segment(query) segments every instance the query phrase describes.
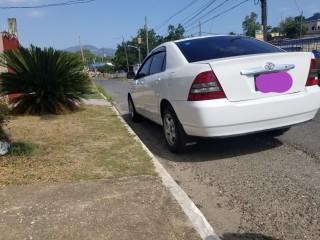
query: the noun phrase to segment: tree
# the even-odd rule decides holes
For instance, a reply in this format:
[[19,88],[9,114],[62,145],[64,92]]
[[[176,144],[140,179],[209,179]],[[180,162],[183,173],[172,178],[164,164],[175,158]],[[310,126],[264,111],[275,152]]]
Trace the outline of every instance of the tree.
[[166,41],[172,41],[182,39],[184,34],[185,30],[181,24],[180,24],[176,27],[172,26],[174,25],[169,25],[168,28],[168,36],[163,39]]
[[[125,51],[124,47],[127,46],[127,53],[129,65],[137,64],[139,59],[139,53],[136,48],[129,47],[129,45],[139,47],[141,55],[141,61],[147,56],[146,32],[144,28],[140,28],[137,33],[137,37],[133,37],[131,40],[117,46],[117,50],[116,51],[115,56],[112,61],[118,70],[127,70],[127,65],[126,60]],[[148,38],[149,50],[153,49],[164,42],[171,41],[183,38],[184,33],[185,31],[182,25],[179,24],[176,28],[172,24],[168,28],[168,36],[164,37],[157,35],[153,29],[148,29]],[[141,39],[141,43],[142,44],[138,45],[138,37],[142,38]]]
[[[83,50],[83,55],[86,63],[90,63],[93,62],[96,57],[90,50],[84,49]],[[82,59],[82,55],[81,50],[78,51],[74,53]]]
[[[153,29],[149,29],[148,32],[148,39],[149,51],[150,51],[159,45],[164,42],[164,38],[161,36],[157,35]],[[147,47],[146,32],[144,28],[142,28],[138,30],[138,32],[137,36],[140,36],[142,41],[141,42],[140,48],[141,50],[141,58],[144,59],[147,55]],[[131,43],[136,46],[137,45],[138,37],[133,37]],[[137,50],[136,52],[135,50],[136,54],[138,54]]]
[[112,66],[104,65],[106,66],[101,66],[97,67],[97,71],[101,72],[102,73],[114,73],[115,71],[114,67]]
[[127,46],[132,44],[131,40],[127,42],[123,42],[122,44],[118,44],[117,47],[117,49],[115,53],[115,57],[110,61],[115,65],[116,70],[120,70],[127,71],[127,62],[126,58],[125,47],[127,48],[127,53],[129,66],[130,66],[137,63],[138,61],[138,53],[137,55],[134,53],[138,51],[135,49],[131,49]]
[[1,90],[3,94],[8,94],[19,93],[20,95],[12,100],[13,106],[13,113],[20,114],[40,115],[49,113],[54,114],[68,113],[76,110],[80,108],[82,101],[79,94],[81,92],[89,92],[91,84],[90,79],[82,72],[82,60],[74,54],[49,48],[42,49],[31,45],[30,48],[25,48],[19,45],[18,49],[6,51],[0,56],[0,65],[7,66],[10,71],[5,73],[0,74],[0,80]]
[[[281,31],[281,33],[285,34],[287,37],[292,38],[299,37],[301,32],[301,35],[303,35],[307,32],[306,31],[305,27],[301,25],[301,16],[296,16],[298,17],[288,17],[284,20],[280,22],[279,27]],[[304,17],[302,17],[302,21],[304,21]]]
[[255,12],[251,12],[250,16],[246,16],[245,19],[242,24],[243,29],[243,33],[247,36],[255,37],[255,31],[257,30],[261,30],[261,26],[259,22],[257,22],[257,18],[258,16]]
[[[115,56],[112,61],[112,62],[116,67],[116,69],[121,70],[127,71],[127,65],[125,51],[125,47],[126,47],[128,59],[129,66],[133,66],[131,65],[136,64],[139,62],[139,52],[136,48],[132,47],[128,47],[131,45],[136,47],[140,49],[141,56],[141,60],[143,60],[147,55],[146,33],[144,28],[142,28],[138,30],[137,37],[133,37],[130,41],[127,41],[117,45],[117,49],[115,55]],[[153,29],[148,30],[148,38],[149,50],[151,50],[163,42],[163,37],[160,36],[155,33]],[[141,43],[139,46],[138,43],[138,36],[139,37],[141,38]]]
[[273,33],[279,33],[280,32],[280,28],[278,27],[271,27],[271,28],[270,32]]

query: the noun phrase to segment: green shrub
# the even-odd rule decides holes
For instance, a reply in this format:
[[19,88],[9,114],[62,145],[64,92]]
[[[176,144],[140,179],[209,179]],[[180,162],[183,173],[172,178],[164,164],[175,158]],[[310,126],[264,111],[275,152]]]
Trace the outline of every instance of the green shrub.
[[3,127],[3,126],[7,124],[8,120],[9,109],[8,105],[5,100],[1,97],[0,98],[0,141],[8,141],[8,137],[6,133],[4,132]]
[[8,105],[4,99],[0,97],[0,127],[1,127],[6,123],[8,114],[9,114],[9,109]]
[[18,114],[42,115],[43,114],[60,114],[72,112],[80,108],[82,101],[79,92],[86,92],[90,90],[90,79],[84,74],[82,61],[76,55],[66,52],[56,50],[52,48],[46,48],[42,49],[31,45],[30,49],[20,46],[19,49],[6,51],[0,55],[0,65],[5,65],[12,71],[0,74],[1,93],[6,94],[20,93],[20,95],[12,100],[13,106],[12,112]]
[[26,155],[31,153],[40,146],[38,145],[33,143],[27,142],[13,142],[9,151],[9,154],[14,155]]

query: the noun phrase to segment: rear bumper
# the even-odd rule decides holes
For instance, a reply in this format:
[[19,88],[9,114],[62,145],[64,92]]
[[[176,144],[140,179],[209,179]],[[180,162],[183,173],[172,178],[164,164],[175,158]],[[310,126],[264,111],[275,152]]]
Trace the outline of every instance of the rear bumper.
[[210,137],[218,137],[238,135],[283,127],[301,123],[313,119],[317,112],[320,106],[320,88],[317,86],[307,87],[304,92],[273,97],[239,102],[230,102],[226,99],[213,100],[193,102],[183,101],[173,101],[172,104],[182,125],[186,133],[191,136]]

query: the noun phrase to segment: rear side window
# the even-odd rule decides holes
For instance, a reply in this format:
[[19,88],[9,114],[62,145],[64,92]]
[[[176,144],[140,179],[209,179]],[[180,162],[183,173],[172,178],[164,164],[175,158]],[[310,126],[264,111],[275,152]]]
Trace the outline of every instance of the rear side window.
[[165,57],[165,52],[158,52],[160,53],[156,53],[153,57],[152,63],[150,69],[150,75],[158,73],[162,71]]
[[196,39],[192,39],[179,42],[176,42],[176,44],[187,60],[189,62],[193,62],[229,57],[245,55],[265,53],[284,52],[284,51],[280,49],[266,43],[251,38],[239,36],[220,36],[218,37],[212,37]]

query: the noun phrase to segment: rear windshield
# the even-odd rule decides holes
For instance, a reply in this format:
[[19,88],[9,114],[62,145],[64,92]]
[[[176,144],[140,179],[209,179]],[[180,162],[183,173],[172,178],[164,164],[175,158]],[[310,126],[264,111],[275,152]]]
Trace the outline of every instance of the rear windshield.
[[222,58],[235,56],[255,54],[264,53],[283,52],[284,51],[266,43],[251,38],[239,36],[220,36],[216,37],[212,37],[196,39],[192,39],[179,42],[176,42],[176,44],[187,60],[189,62],[194,62],[212,59]]

